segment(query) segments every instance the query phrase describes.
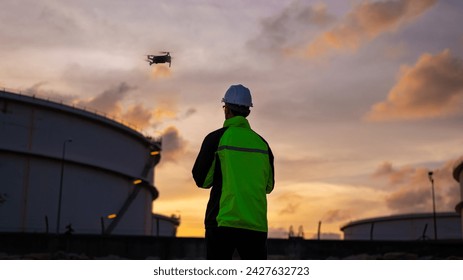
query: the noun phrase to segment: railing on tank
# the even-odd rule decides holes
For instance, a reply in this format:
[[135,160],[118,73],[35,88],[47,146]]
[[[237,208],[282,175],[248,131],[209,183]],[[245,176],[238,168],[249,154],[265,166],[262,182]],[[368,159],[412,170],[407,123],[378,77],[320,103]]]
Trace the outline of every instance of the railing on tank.
[[[41,96],[34,92],[34,93],[27,90],[26,91],[16,90],[4,87],[0,88],[0,93],[2,92],[8,94],[15,94],[17,95],[35,99],[38,99],[42,101],[49,102],[52,104],[57,104],[62,105],[96,115],[113,121],[121,124],[141,133],[144,135],[147,135],[141,128],[132,123],[126,121],[114,115],[111,115],[93,108],[90,108],[85,106],[81,106],[74,104],[70,104],[66,103],[62,100],[60,100],[44,96]],[[159,140],[149,136],[145,136],[155,142],[159,142]]]

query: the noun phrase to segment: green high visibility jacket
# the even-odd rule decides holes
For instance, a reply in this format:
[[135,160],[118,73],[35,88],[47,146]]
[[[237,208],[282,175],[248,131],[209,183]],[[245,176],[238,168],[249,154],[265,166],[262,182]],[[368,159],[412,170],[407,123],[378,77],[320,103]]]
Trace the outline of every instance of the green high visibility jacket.
[[206,212],[205,223],[206,228],[211,227],[230,227],[246,229],[264,232],[268,232],[267,217],[267,201],[266,196],[274,189],[274,160],[272,152],[267,142],[250,128],[249,123],[245,117],[236,116],[225,120],[223,127],[207,135],[203,142],[199,153],[192,170],[193,176],[197,186],[201,188],[212,188]]

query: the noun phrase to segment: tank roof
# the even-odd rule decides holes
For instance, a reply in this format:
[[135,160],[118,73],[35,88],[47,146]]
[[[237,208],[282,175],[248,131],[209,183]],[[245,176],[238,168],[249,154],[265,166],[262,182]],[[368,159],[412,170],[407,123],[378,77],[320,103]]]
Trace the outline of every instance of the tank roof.
[[[434,213],[409,213],[407,214],[402,214],[386,216],[376,217],[352,221],[344,225],[340,228],[342,231],[346,228],[357,225],[374,223],[379,222],[383,222],[403,220],[413,220],[427,218],[432,218]],[[452,212],[440,212],[435,215],[440,218],[445,217],[459,217],[459,214]]]
[[0,98],[20,102],[27,103],[36,106],[48,108],[48,109],[60,111],[69,114],[73,114],[83,118],[85,118],[101,122],[121,130],[149,144],[153,145],[161,146],[161,141],[152,137],[143,135],[134,125],[127,123],[113,117],[108,116],[106,113],[88,109],[88,108],[79,107],[74,105],[68,105],[58,101],[53,101],[49,99],[40,98],[35,95],[30,96],[19,92],[14,92],[4,89],[0,89]]

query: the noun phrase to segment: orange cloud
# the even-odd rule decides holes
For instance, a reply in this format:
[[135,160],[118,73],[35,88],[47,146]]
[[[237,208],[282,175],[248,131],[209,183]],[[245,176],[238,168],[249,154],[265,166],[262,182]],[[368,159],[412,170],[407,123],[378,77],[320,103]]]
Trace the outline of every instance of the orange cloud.
[[122,114],[122,119],[127,122],[134,125],[140,129],[144,129],[150,126],[152,117],[152,115],[151,111],[146,108],[142,105],[138,104],[131,107],[126,111]]
[[[151,126],[154,128],[166,120],[171,119],[187,118],[196,112],[195,108],[190,108],[179,116],[177,108],[177,102],[172,98],[162,98],[153,105],[154,109],[150,109],[142,103],[137,103],[133,105],[126,104],[126,98],[130,92],[137,88],[128,85],[123,82],[118,85],[108,89],[92,98],[85,100],[76,99],[72,102],[75,106],[84,108],[107,116],[128,125],[132,126],[137,129],[145,129]],[[27,92],[34,93],[38,92],[39,84],[36,89],[32,88]]]
[[151,113],[154,120],[154,121],[159,122],[166,119],[175,119],[177,116],[176,106],[175,105],[171,106],[166,106],[166,104],[164,104],[160,103]]
[[73,103],[77,106],[87,108],[90,110],[96,109],[100,113],[112,115],[119,117],[122,111],[121,100],[123,100],[129,91],[130,91],[136,88],[130,86],[123,82],[116,86],[109,89],[94,97],[89,100],[77,100]]
[[403,120],[444,117],[463,113],[461,106],[463,99],[463,66],[461,60],[452,56],[449,50],[445,50],[437,55],[426,54],[422,55],[414,66],[403,66],[397,83],[391,90],[386,101],[375,104],[365,118],[370,121],[380,121]]
[[151,75],[152,79],[168,78],[172,75],[171,70],[168,66],[162,65],[156,65],[152,68]]
[[423,13],[438,1],[436,0],[403,0],[399,1],[392,1],[370,2],[365,1],[358,5],[340,22],[330,30],[321,34],[308,44],[303,52],[306,57],[310,58],[320,56],[332,51],[355,50],[363,43],[372,40],[386,32],[392,32]]

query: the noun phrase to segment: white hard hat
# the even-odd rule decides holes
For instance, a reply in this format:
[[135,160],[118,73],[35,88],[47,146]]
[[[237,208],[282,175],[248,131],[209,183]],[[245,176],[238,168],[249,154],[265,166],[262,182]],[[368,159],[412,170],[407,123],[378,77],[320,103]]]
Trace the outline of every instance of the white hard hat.
[[240,106],[253,107],[251,94],[249,89],[240,84],[236,85],[232,85],[226,92],[225,95],[222,99],[222,102],[232,104],[238,105]]

